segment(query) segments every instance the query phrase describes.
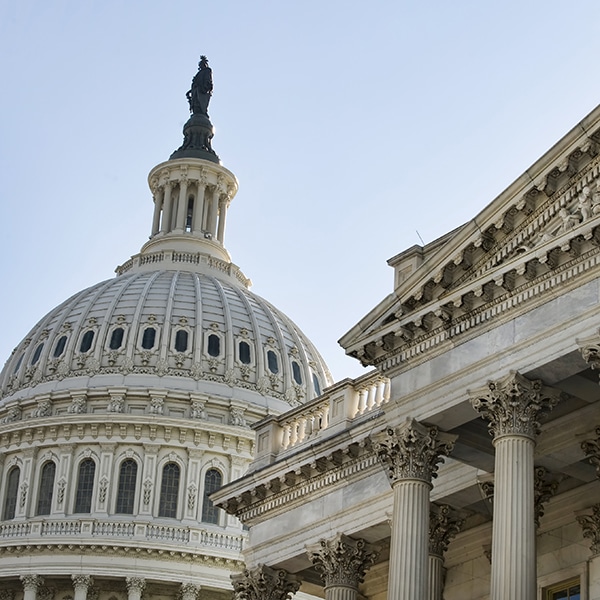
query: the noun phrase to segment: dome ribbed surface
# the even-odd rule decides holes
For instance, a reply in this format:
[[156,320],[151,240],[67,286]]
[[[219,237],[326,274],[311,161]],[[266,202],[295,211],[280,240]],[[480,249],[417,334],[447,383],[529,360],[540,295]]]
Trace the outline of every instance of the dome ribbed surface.
[[73,296],[46,315],[14,350],[0,375],[0,390],[3,398],[27,396],[31,387],[42,393],[75,388],[91,388],[112,385],[156,387],[215,393],[232,397],[242,395],[242,399],[265,405],[270,397],[294,406],[311,399],[332,382],[324,362],[312,344],[290,319],[263,299],[244,288],[208,275],[194,272],[161,270],[126,274],[90,287]]

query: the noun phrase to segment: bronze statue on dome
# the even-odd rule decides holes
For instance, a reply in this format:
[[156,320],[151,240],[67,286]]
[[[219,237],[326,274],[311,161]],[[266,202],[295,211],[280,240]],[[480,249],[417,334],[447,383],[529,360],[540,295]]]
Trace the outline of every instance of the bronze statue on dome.
[[212,93],[213,88],[212,71],[209,66],[207,57],[202,54],[198,66],[199,70],[192,80],[191,88],[186,94],[190,107],[191,114],[200,114],[208,117],[208,107]]

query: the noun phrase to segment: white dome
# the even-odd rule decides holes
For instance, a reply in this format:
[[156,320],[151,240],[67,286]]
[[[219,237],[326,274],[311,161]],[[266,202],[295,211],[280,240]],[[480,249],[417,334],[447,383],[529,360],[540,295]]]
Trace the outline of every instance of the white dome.
[[33,387],[37,393],[58,392],[75,388],[89,389],[111,386],[167,388],[191,392],[200,391],[241,400],[277,410],[312,399],[331,383],[328,370],[315,348],[291,320],[263,299],[241,286],[207,274],[185,271],[158,270],[128,273],[95,285],[75,295],[46,315],[16,348],[0,376],[1,397],[14,399],[29,396]]

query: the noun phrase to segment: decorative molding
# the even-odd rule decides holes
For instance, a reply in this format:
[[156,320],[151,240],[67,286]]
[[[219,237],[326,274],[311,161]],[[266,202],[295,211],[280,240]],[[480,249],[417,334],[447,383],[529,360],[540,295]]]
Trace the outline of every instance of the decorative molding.
[[301,581],[295,576],[290,574],[283,569],[273,569],[265,565],[259,565],[257,568],[244,570],[243,573],[230,575],[234,590],[234,600],[288,600],[298,591]]
[[591,550],[594,556],[600,554],[600,504],[596,504],[591,507],[592,511],[592,515],[580,515],[575,518],[582,528],[584,537],[591,539]]
[[325,589],[336,586],[351,587],[358,590],[358,584],[363,582],[365,573],[374,563],[378,556],[380,550],[361,539],[353,539],[339,532],[333,539],[328,540],[322,539],[318,544],[306,547],[308,555],[316,570],[321,576],[325,584]]
[[470,393],[473,408],[489,421],[488,428],[494,439],[506,435],[520,435],[534,439],[539,434],[540,426],[538,419],[553,408],[558,402],[561,397],[561,392],[546,386],[539,380],[530,381],[515,371],[511,371],[507,376],[499,380],[488,382],[486,387]]
[[440,432],[437,427],[424,425],[409,417],[404,424],[394,429],[389,428],[371,436],[375,453],[383,466],[392,486],[402,480],[416,479],[424,481],[431,485],[432,478],[436,477],[439,463],[443,461],[443,457],[449,455],[453,448],[456,437]]
[[459,518],[449,505],[440,505],[432,504],[429,521],[429,553],[442,558],[450,542],[461,530],[465,521]]

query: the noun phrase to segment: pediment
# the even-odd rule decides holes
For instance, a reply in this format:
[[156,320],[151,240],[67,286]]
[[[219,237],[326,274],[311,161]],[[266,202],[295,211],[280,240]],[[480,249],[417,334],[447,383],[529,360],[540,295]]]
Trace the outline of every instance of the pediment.
[[[547,288],[572,280],[572,276],[555,277],[600,251],[600,111],[598,107],[515,182],[470,222],[425,247],[415,246],[389,261],[396,273],[394,293],[383,301],[339,341],[347,353],[358,357],[364,364],[377,365],[405,360],[439,344],[432,342],[436,337],[443,341],[445,331],[454,330],[454,339],[461,330],[473,329],[473,318],[496,305],[512,301],[513,316],[527,304],[518,299],[520,294],[544,281]],[[505,307],[502,318],[508,318],[509,310]],[[484,326],[485,318],[480,318],[477,326]],[[540,301],[540,293],[532,293],[536,298]],[[413,350],[420,344],[425,350]]]

